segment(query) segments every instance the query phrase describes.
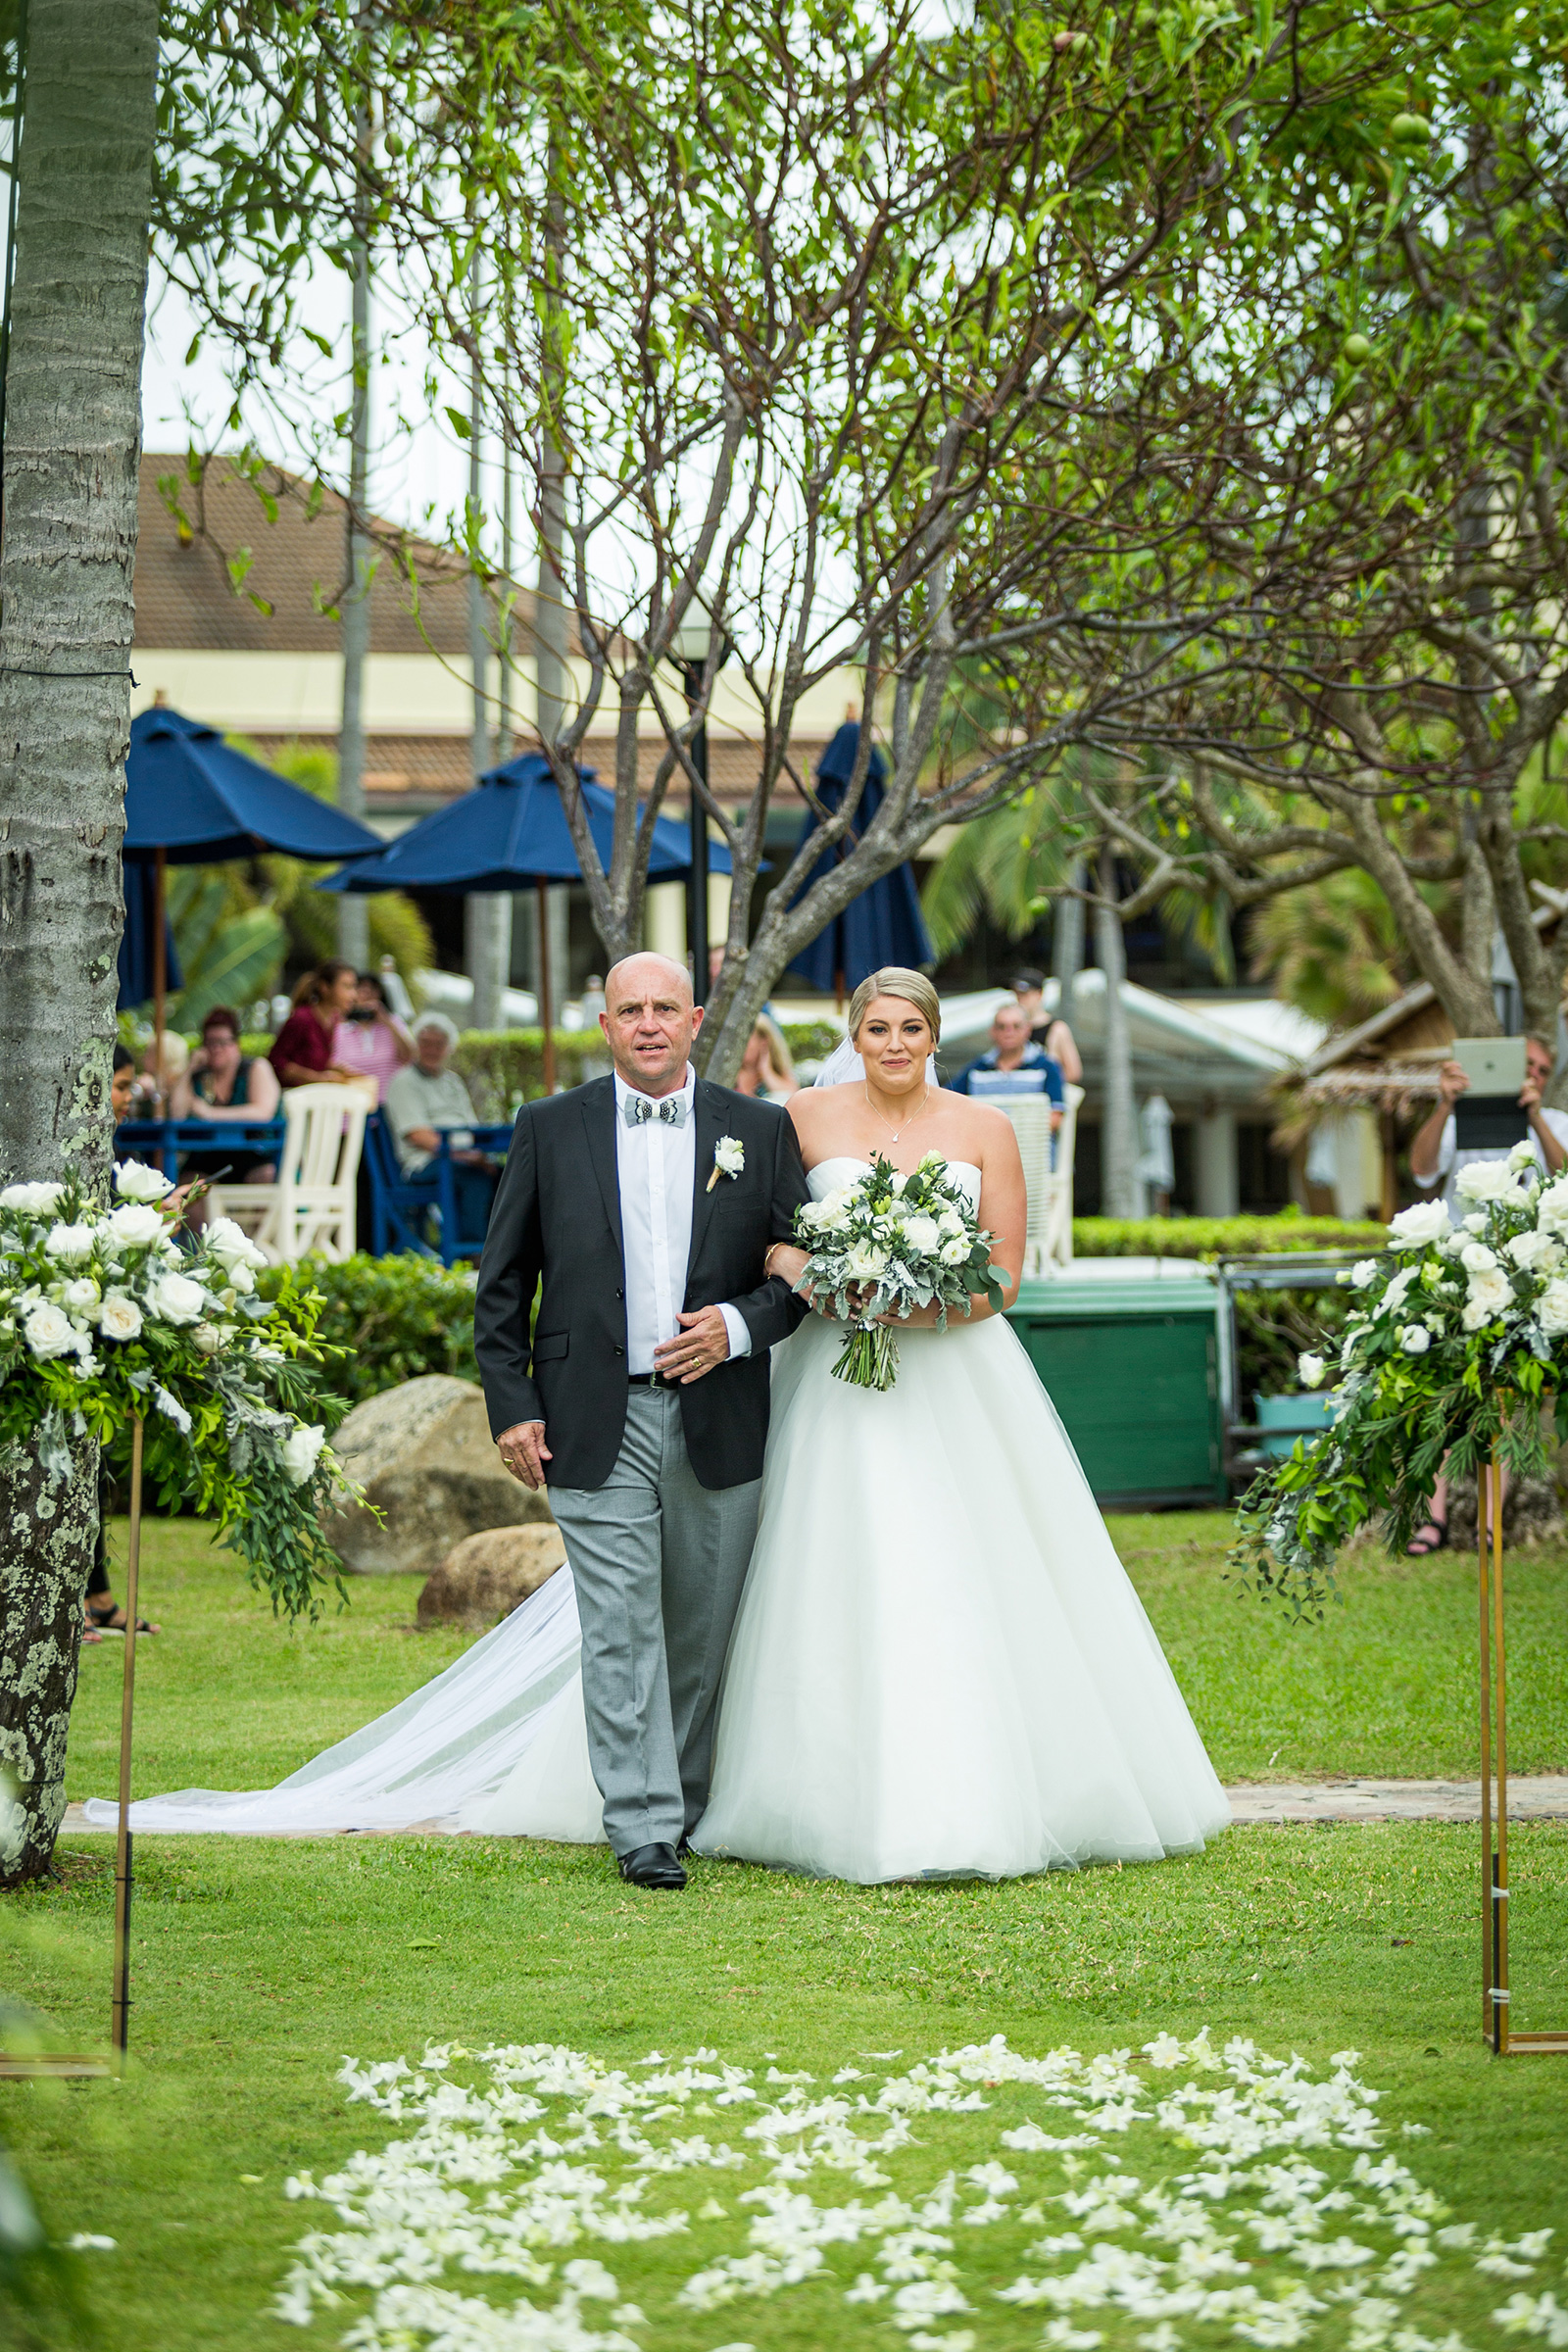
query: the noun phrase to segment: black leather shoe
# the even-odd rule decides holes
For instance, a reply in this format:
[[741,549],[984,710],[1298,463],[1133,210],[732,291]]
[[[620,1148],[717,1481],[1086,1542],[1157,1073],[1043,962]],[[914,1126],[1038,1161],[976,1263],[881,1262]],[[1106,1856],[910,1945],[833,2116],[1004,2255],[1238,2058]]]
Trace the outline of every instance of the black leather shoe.
[[674,1848],[667,1843],[656,1842],[634,1849],[619,1857],[619,1873],[626,1883],[660,1890],[679,1891],[687,1886],[687,1875],[679,1863]]

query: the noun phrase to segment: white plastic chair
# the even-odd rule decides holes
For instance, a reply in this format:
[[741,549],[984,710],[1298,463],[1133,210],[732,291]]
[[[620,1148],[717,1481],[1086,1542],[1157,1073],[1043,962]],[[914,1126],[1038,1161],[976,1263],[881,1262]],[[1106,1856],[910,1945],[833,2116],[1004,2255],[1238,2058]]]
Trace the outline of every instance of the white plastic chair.
[[1009,1118],[1017,1134],[1026,1182],[1027,1217],[1023,1274],[1029,1277],[1048,1275],[1072,1263],[1073,1162],[1077,1111],[1085,1096],[1082,1087],[1068,1084],[1061,1124],[1053,1138],[1050,1101],[1043,1096],[990,1097],[990,1104]]
[[336,1260],[350,1256],[356,1250],[356,1183],[368,1108],[365,1091],[357,1086],[312,1084],[286,1091],[281,1099],[286,1132],[274,1184],[214,1187],[209,1197],[214,1214],[233,1217],[273,1263],[293,1262],[312,1250]]

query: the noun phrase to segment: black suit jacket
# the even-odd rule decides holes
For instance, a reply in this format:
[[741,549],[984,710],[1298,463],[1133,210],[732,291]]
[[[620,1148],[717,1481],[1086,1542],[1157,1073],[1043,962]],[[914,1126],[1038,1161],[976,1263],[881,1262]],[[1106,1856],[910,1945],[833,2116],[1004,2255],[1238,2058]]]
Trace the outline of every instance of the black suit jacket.
[[[627,1335],[613,1079],[605,1078],[520,1108],[489,1225],[475,1306],[475,1346],[493,1435],[530,1418],[545,1421],[550,1484],[593,1491],[609,1479],[623,1438],[627,1388]],[[695,1187],[684,1308],[733,1303],[750,1329],[754,1350],[679,1390],[688,1456],[700,1484],[713,1490],[760,1477],[768,1422],[770,1347],[791,1333],[807,1309],[782,1277],[762,1278],[762,1260],[772,1243],[792,1240],[795,1211],[809,1195],[794,1126],[781,1107],[698,1079],[695,1091]],[[727,1134],[744,1146],[744,1171],[709,1187],[717,1140]],[[543,1283],[530,1343],[530,1309]]]

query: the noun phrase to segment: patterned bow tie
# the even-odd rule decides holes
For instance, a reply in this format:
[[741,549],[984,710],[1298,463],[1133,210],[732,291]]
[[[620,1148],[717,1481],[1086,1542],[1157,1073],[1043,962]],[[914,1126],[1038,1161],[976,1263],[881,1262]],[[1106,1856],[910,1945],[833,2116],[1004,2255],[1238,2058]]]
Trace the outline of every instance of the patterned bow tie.
[[678,1128],[684,1125],[687,1115],[687,1104],[684,1095],[667,1096],[657,1101],[639,1093],[630,1093],[623,1102],[623,1119],[630,1129],[657,1118],[662,1123]]

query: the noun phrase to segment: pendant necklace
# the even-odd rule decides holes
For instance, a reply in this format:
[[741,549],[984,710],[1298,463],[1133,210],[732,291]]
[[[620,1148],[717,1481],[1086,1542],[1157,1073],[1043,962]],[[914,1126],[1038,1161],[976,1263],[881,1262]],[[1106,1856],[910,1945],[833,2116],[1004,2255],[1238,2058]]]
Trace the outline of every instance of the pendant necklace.
[[924,1089],[919,1108],[911,1113],[896,1128],[877,1110],[869,1096],[868,1083],[863,1088],[867,1104],[879,1121],[888,1131],[893,1141],[897,1142],[905,1128],[920,1116],[928,1105],[930,1089],[928,1084]]

